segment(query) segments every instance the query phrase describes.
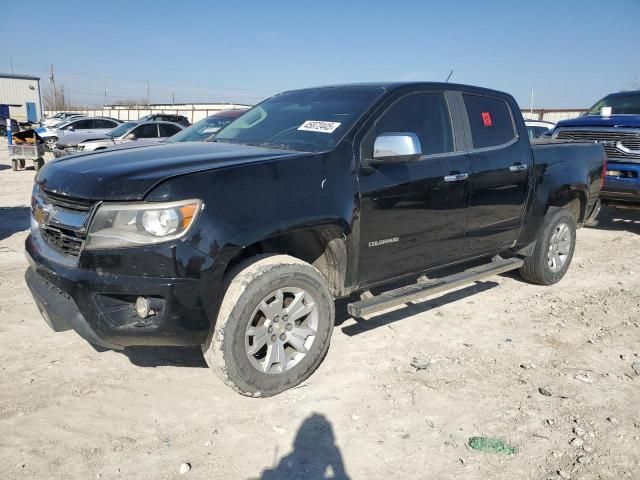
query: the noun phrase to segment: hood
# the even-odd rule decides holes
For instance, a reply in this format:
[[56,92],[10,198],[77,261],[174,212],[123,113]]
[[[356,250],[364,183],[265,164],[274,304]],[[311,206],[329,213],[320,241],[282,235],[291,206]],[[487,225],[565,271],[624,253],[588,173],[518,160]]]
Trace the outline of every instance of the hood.
[[589,115],[566,120],[559,121],[556,125],[556,127],[608,127],[631,128],[640,128],[640,115],[613,115],[606,117],[605,116]]
[[159,183],[170,178],[196,172],[283,158],[299,156],[301,152],[233,144],[206,142],[184,142],[174,144],[147,146],[143,148],[122,149],[113,151],[108,150],[65,157],[47,163],[37,176],[37,183],[46,191],[79,199],[96,200],[141,200],[149,190]]
[[138,139],[134,141],[124,141],[116,139],[116,144],[107,147],[109,151],[128,149],[139,147],[143,147],[152,145],[156,145],[160,143],[167,138],[144,138],[142,139]]
[[62,148],[70,146],[76,146],[80,143],[93,140],[99,140],[108,138],[107,135],[98,133],[68,133],[70,134],[64,135],[64,139],[59,141],[58,145]]

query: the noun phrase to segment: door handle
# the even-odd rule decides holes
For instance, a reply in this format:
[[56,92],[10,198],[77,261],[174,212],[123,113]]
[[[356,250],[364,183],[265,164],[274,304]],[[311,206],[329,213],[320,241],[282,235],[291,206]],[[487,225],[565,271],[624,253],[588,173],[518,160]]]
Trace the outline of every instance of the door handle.
[[527,168],[528,168],[526,164],[517,163],[509,167],[509,170],[512,172],[521,172],[527,170]]
[[457,174],[453,174],[444,176],[444,181],[449,182],[457,182],[465,180],[469,177],[468,173],[459,173]]

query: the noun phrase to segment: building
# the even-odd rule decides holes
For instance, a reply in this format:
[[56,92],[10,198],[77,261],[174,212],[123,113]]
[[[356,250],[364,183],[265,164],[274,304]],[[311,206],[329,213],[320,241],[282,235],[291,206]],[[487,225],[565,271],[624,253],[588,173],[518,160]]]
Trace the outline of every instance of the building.
[[42,116],[42,103],[40,85],[40,78],[26,75],[8,74],[0,73],[0,116],[10,117],[20,122],[30,121],[37,122]]

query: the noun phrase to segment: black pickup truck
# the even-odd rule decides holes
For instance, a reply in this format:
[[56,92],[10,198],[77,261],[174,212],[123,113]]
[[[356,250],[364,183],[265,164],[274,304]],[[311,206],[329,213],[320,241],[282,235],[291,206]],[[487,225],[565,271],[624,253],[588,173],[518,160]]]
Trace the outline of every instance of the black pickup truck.
[[305,380],[327,353],[334,322],[334,299],[350,297],[349,314],[360,317],[498,273],[519,269],[524,279],[548,286],[562,279],[574,253],[577,228],[598,213],[605,158],[602,145],[553,142],[531,145],[517,103],[506,93],[462,85],[431,83],[394,83],[339,86],[290,91],[268,99],[229,124],[211,142],[175,144],[75,156],[50,162],[37,176],[33,192],[31,231],[25,245],[30,264],[25,277],[40,311],[54,331],[74,330],[94,345],[116,349],[139,345],[202,345],[208,365],[241,394],[255,396],[272,396]]

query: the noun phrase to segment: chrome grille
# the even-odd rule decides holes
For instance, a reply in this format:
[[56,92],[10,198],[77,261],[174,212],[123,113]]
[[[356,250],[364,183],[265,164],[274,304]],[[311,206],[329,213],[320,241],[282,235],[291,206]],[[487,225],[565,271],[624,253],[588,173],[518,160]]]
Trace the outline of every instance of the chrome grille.
[[40,190],[36,195],[32,204],[32,213],[38,224],[43,239],[56,250],[71,257],[78,257],[83,247],[86,236],[85,230],[87,221],[95,202],[65,196]]
[[632,131],[620,129],[558,129],[555,138],[559,139],[598,143],[603,145],[606,154],[609,160],[635,163],[640,162],[640,131]]
[[44,239],[52,246],[63,253],[69,255],[76,257],[79,256],[81,250],[85,239],[75,236],[72,232],[64,233],[59,229],[43,226],[41,232]]

